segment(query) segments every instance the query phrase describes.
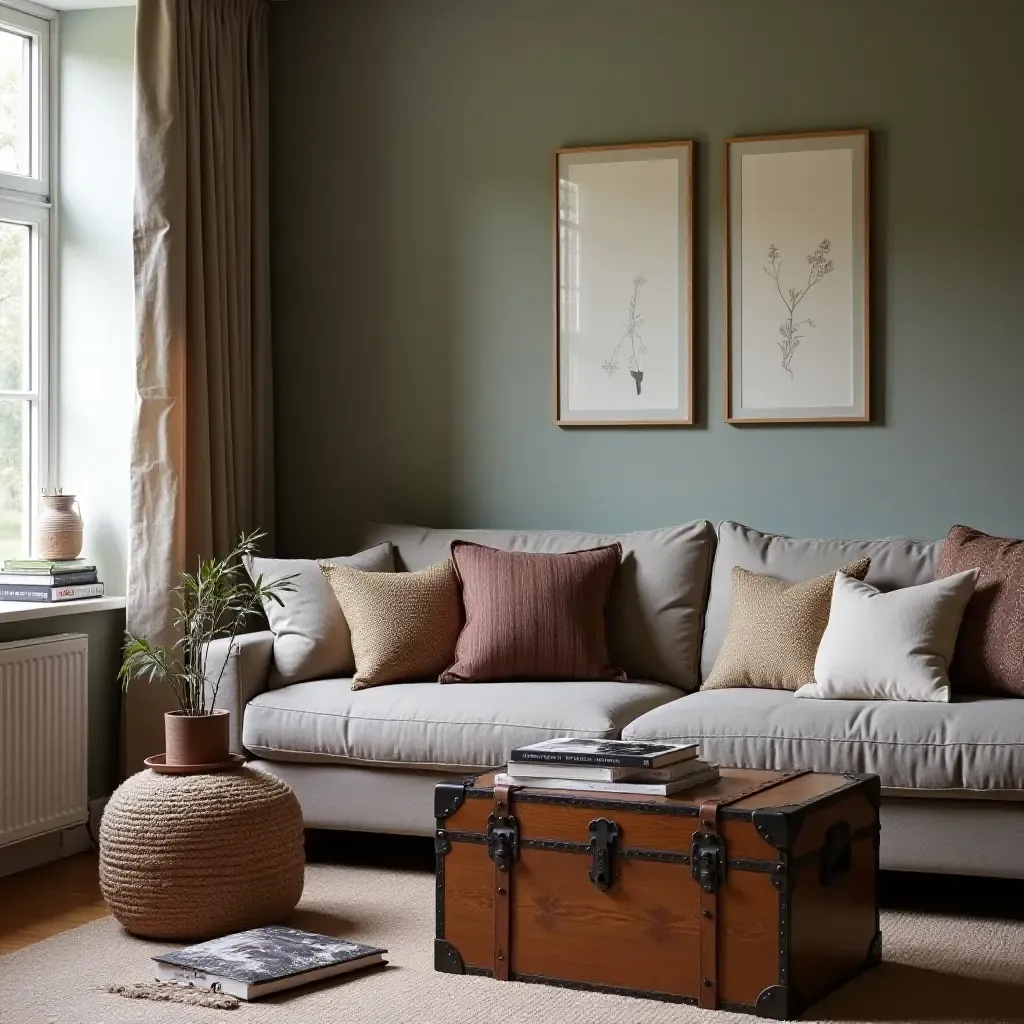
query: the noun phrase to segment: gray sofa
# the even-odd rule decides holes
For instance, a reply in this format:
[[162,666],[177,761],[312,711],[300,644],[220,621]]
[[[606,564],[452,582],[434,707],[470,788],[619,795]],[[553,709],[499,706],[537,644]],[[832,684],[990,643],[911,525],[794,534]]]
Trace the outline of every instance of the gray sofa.
[[[612,661],[627,670],[629,682],[517,682],[459,685],[418,682],[351,691],[347,680],[325,679],[272,687],[273,633],[259,632],[242,637],[225,665],[218,704],[232,711],[232,747],[293,786],[302,804],[307,826],[427,835],[433,830],[431,790],[439,780],[501,764],[514,746],[560,735],[700,741],[705,757],[731,766],[877,773],[883,785],[881,858],[883,868],[1024,878],[1024,700],[973,699],[941,704],[794,699],[788,692],[744,689],[699,691],[726,633],[733,565],[796,582],[870,555],[868,581],[886,590],[933,579],[939,546],[899,539],[872,541],[801,540],[763,534],[732,523],[698,523],[618,536],[557,532],[442,530],[368,524],[363,532],[366,545],[392,541],[398,569],[417,570],[445,558],[456,537],[510,550],[564,552],[619,540],[624,559],[608,604],[608,637]],[[210,651],[209,670],[216,671],[229,652],[221,640]]]

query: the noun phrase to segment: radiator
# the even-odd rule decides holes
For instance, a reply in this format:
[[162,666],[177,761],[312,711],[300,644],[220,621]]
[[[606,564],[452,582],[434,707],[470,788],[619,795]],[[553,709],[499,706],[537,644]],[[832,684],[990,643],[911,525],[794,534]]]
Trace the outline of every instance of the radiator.
[[66,634],[0,644],[0,847],[39,834],[88,821],[87,759],[88,697],[88,637],[80,634]]

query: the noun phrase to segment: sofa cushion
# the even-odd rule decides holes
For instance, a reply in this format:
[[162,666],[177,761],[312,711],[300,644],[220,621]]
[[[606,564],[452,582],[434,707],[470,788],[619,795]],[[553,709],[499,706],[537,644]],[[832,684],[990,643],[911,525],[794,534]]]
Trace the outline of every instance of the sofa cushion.
[[629,677],[664,682],[688,691],[699,685],[699,662],[704,603],[714,544],[712,524],[702,520],[684,525],[642,532],[614,535],[555,531],[449,530],[367,523],[362,530],[367,544],[394,543],[398,567],[415,571],[447,557],[452,542],[460,539],[509,551],[563,553],[621,543],[623,560],[612,586],[607,607],[608,646],[611,663],[622,668]]
[[451,549],[460,587],[466,623],[457,641],[454,662],[439,676],[442,682],[475,682],[541,679],[591,680],[606,679],[625,681],[624,671],[609,664],[606,636],[606,605],[610,588],[620,564],[621,548],[618,544],[564,554],[509,552],[458,540]]
[[923,543],[905,539],[857,540],[803,539],[763,533],[732,522],[721,522],[719,529],[706,614],[701,661],[701,675],[706,679],[711,672],[726,634],[731,601],[732,569],[736,565],[755,573],[765,574],[790,583],[806,580],[841,568],[866,556],[872,561],[865,581],[884,591],[928,582],[935,578],[941,542]]
[[629,681],[511,682],[458,685],[434,683],[404,683],[353,691],[348,680],[321,680],[296,684],[259,695],[245,707],[242,744],[253,753],[270,760],[359,763],[399,766],[469,769],[486,768],[504,763],[513,747],[561,736],[617,738],[624,724],[679,695],[677,689],[663,684]]
[[[799,583],[787,583],[770,576],[752,573],[736,565],[732,571],[732,596],[727,631],[713,669],[703,684],[704,689],[743,687],[795,690],[813,680],[816,653],[827,625],[834,584],[839,574],[832,572]],[[843,567],[843,573],[862,580],[870,566],[867,558]]]
[[[282,596],[283,605],[268,601],[265,611],[269,626],[274,635],[274,656],[269,685],[275,687],[317,678],[350,674],[355,668],[348,623],[314,559],[281,559],[254,557],[247,568],[254,579],[262,575],[265,580],[294,575],[295,591]],[[328,561],[366,571],[394,572],[393,550],[390,544],[380,544],[354,555],[333,557]]]
[[946,578],[884,594],[868,584],[837,573],[829,619],[814,662],[814,682],[800,688],[796,695],[803,698],[949,702],[950,694],[948,670],[964,610],[973,593],[978,571],[974,569]]
[[1024,697],[1024,540],[991,536],[959,524],[951,529],[942,546],[937,573],[942,578],[976,566],[980,571],[978,584],[966,610],[960,629],[950,673],[955,692]]
[[703,690],[652,710],[623,729],[623,739],[700,742],[702,757],[727,766],[784,770],[806,768],[829,772],[868,772],[880,775],[883,787],[893,790],[971,791],[984,796],[1014,791],[1024,796],[1024,700],[976,698],[950,703],[797,699],[786,690]]
[[447,559],[418,572],[366,572],[347,566],[322,562],[320,567],[349,624],[355,667],[352,683],[353,689],[403,681],[435,680],[452,661],[462,622],[462,613],[456,574],[451,559]]

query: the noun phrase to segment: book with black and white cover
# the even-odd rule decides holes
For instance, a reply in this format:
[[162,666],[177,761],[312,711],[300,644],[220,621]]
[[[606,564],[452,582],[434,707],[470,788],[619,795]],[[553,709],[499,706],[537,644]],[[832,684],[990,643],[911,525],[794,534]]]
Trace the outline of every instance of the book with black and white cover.
[[509,757],[512,762],[536,762],[565,765],[584,765],[608,767],[630,767],[640,769],[658,768],[698,756],[698,743],[679,744],[570,737],[563,737],[543,741],[514,749]]
[[104,583],[93,583],[64,586],[53,586],[18,584],[0,584],[0,601],[14,601],[52,603],[90,598],[102,597],[104,593]]
[[157,967],[157,980],[177,983],[224,993],[248,1001],[270,994],[386,962],[382,959],[385,949],[282,926],[270,926],[235,933],[154,957]]
[[494,785],[508,785],[534,789],[545,789],[614,794],[628,794],[652,796],[665,796],[718,779],[720,774],[718,764],[707,765],[706,770],[670,782],[658,783],[644,783],[627,780],[609,782],[569,779],[520,777],[502,773],[495,775]]
[[0,585],[18,585],[56,587],[94,583],[98,583],[98,575],[95,569],[89,570],[67,572],[58,574],[21,571],[7,571],[0,573]]

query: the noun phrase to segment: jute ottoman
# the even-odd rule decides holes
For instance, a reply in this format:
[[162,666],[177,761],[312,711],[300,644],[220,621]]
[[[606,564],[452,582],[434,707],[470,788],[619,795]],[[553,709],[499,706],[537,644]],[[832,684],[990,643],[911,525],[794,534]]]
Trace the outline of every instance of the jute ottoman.
[[113,794],[105,809],[100,828],[100,886],[112,914],[129,932],[146,938],[198,940],[281,921],[295,907],[302,893],[305,861],[301,810],[295,794],[282,780],[245,766],[234,771],[197,775],[165,775],[146,770],[126,780]]

